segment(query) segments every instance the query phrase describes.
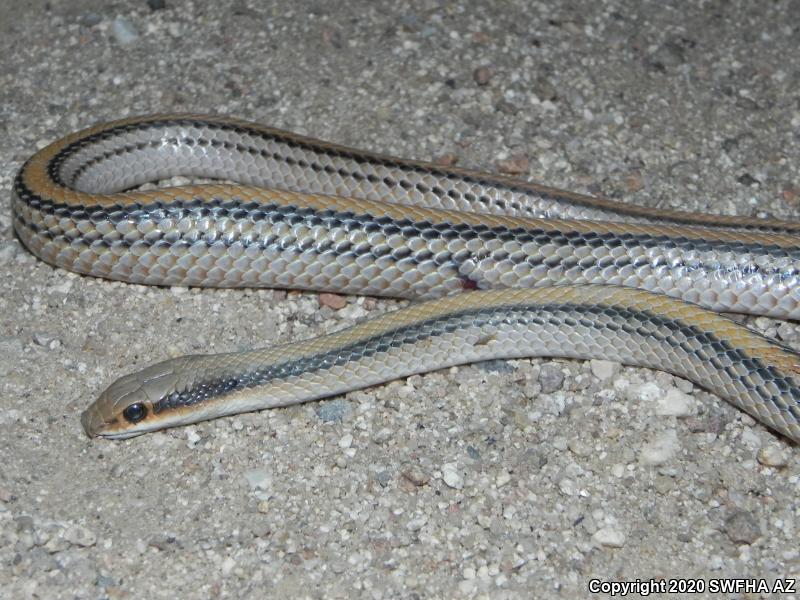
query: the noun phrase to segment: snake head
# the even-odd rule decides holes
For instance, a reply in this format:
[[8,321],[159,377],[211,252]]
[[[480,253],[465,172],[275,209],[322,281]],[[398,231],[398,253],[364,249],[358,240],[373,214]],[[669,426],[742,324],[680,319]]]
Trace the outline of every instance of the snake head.
[[165,426],[164,420],[166,416],[158,414],[158,402],[180,389],[184,383],[178,373],[185,372],[185,363],[195,357],[185,356],[155,364],[140,371],[121,377],[104,390],[98,399],[82,413],[81,422],[87,436],[120,439],[136,436]]

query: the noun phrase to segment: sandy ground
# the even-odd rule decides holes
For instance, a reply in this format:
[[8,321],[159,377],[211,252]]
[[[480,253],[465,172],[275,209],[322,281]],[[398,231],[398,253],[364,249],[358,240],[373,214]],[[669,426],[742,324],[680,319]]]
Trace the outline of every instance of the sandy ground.
[[[230,418],[120,442],[87,440],[79,427],[79,413],[117,376],[165,357],[204,350],[227,351],[320,334],[392,307],[394,302],[350,297],[342,310],[321,307],[317,295],[278,292],[151,289],[85,278],[45,265],[27,253],[13,235],[8,199],[12,178],[26,157],[47,142],[92,122],[156,111],[201,111],[234,115],[338,142],[425,160],[451,155],[462,165],[494,170],[512,165],[537,181],[650,205],[743,214],[796,215],[800,201],[800,72],[796,63],[800,2],[653,3],[646,13],[633,1],[505,2],[255,2],[143,1],[18,2],[0,2],[0,121],[4,142],[0,148],[0,588],[0,598],[281,598],[590,597],[589,582],[699,577],[701,587],[724,577],[793,578],[800,572],[800,459],[797,449],[710,394],[662,373],[595,362],[539,360],[476,365],[415,377],[329,401]],[[796,326],[765,319],[749,319],[751,324],[798,347]]]

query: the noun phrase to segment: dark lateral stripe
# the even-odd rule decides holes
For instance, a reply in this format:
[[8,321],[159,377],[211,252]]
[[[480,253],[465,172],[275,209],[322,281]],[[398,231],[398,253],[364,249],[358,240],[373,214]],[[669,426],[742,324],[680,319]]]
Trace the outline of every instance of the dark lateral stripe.
[[[510,241],[527,244],[587,247],[659,248],[701,252],[707,251],[745,253],[800,260],[800,247],[789,249],[778,246],[767,246],[721,241],[710,242],[643,234],[586,233],[582,232],[483,226],[467,224],[432,223],[427,221],[397,220],[384,216],[378,217],[365,213],[340,212],[332,209],[319,211],[313,208],[230,200],[211,201],[195,200],[111,208],[70,206],[30,199],[33,208],[43,213],[76,220],[89,219],[95,222],[106,220],[116,223],[130,219],[136,221],[209,217],[260,220],[273,223],[285,221],[291,224],[304,223],[310,227],[323,225],[348,230],[359,229],[368,233],[380,231],[386,236],[401,235],[408,240],[415,238],[453,240],[459,238],[468,241],[474,239]],[[83,240],[86,245],[117,246],[130,247],[134,244],[155,247],[161,244],[194,244],[198,243],[268,247],[279,243],[282,250],[346,253],[357,255],[381,255],[370,245],[301,243],[296,239],[273,236],[258,238],[239,234],[235,231],[212,239],[205,235],[174,238],[174,233],[163,233],[160,237],[150,234],[147,239],[139,238],[133,243],[121,238],[109,243],[101,238]],[[585,257],[534,256],[497,250],[490,255],[493,260],[536,266],[588,269],[614,267],[621,269],[629,265],[638,268],[650,263],[654,268],[665,264],[645,257],[611,256],[596,257],[592,254]],[[758,275],[786,280],[800,275],[800,270],[793,268],[764,268],[752,263],[735,269],[739,276]],[[713,260],[709,262],[673,262],[669,267],[717,272],[722,267]],[[437,256],[437,264],[451,263],[455,268],[475,255],[465,252]],[[410,258],[416,263],[433,257],[423,252],[412,254],[405,247],[392,252],[396,259]],[[25,221],[25,226],[40,237],[54,240],[64,235]],[[74,239],[64,237],[67,243],[74,243]]]
[[[708,361],[738,385],[760,395],[765,402],[772,402],[780,411],[785,409],[768,390],[756,386],[734,368],[724,366],[718,357],[726,353],[733,365],[744,366],[750,373],[756,373],[767,382],[771,382],[784,394],[798,394],[791,380],[777,372],[775,368],[718,338],[712,333],[678,320],[672,320],[651,312],[617,306],[564,304],[512,305],[461,311],[398,328],[343,346],[338,349],[270,365],[226,378],[202,381],[190,389],[174,392],[154,403],[154,413],[220,399],[233,392],[328,369],[431,338],[471,327],[508,325],[574,327],[579,325],[600,330],[618,331],[653,339],[655,343],[667,344],[684,351],[701,361]],[[787,402],[789,411],[795,419],[800,419],[800,398],[794,398],[795,403]],[[677,342],[676,333],[701,344],[699,349],[694,349],[691,344]],[[608,318],[609,313],[619,317],[619,323]],[[666,335],[660,333],[661,328],[670,332]]]
[[[414,221],[410,219],[396,220],[386,216],[376,217],[367,213],[340,212],[332,210],[318,211],[313,208],[290,205],[262,204],[254,201],[224,200],[207,201],[201,200],[158,202],[154,204],[109,208],[76,206],[56,203],[36,197],[20,181],[18,192],[19,198],[41,213],[74,219],[90,219],[96,222],[106,219],[116,222],[128,219],[135,221],[208,217],[212,216],[234,218],[268,219],[273,214],[279,214],[278,220],[290,217],[304,220],[310,225],[317,225],[328,219],[356,223],[392,234],[401,232],[405,228],[413,228],[422,234],[449,240],[459,237],[463,239],[497,239],[504,241],[532,242],[591,247],[661,247],[667,249],[745,253],[800,260],[800,246],[788,248],[775,244],[766,245],[718,240],[709,241],[642,233],[589,233],[571,230],[531,229],[516,227],[475,225],[467,223],[452,224],[444,222]],[[39,233],[44,233],[31,222],[30,227]]]

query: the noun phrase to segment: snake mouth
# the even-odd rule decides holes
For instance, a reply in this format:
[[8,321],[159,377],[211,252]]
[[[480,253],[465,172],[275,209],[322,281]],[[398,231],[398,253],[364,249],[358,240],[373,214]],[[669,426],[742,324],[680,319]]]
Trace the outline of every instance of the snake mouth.
[[116,430],[112,428],[119,423],[116,417],[110,421],[106,421],[97,411],[90,407],[81,414],[81,423],[86,436],[91,439],[97,438],[110,439],[123,439],[140,435],[144,431]]

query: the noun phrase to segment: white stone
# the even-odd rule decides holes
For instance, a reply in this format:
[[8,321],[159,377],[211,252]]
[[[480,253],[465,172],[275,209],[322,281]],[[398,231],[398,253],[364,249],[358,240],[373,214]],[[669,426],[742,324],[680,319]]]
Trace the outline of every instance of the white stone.
[[564,478],[559,481],[558,484],[559,489],[563,495],[567,496],[571,496],[575,495],[576,491],[575,483],[569,478]]
[[95,545],[96,541],[96,535],[90,530],[82,526],[75,525],[68,528],[64,535],[65,539],[71,544],[82,547],[90,547]]
[[639,399],[646,402],[651,402],[656,400],[663,396],[664,391],[660,386],[653,382],[649,382],[639,385],[631,386],[628,391],[630,396],[634,396],[630,399]]
[[617,548],[623,547],[626,541],[625,535],[620,531],[611,527],[604,527],[596,531],[593,536],[593,540],[597,543],[603,546]]
[[668,390],[665,395],[658,399],[655,411],[657,415],[665,416],[684,417],[692,415],[694,402],[692,397],[676,388],[673,387]]
[[427,515],[423,514],[409,521],[406,525],[406,529],[410,531],[418,531],[426,524],[428,519]]
[[134,24],[124,17],[119,16],[113,21],[111,30],[114,37],[120,45],[125,46],[134,42],[138,39],[139,34]]
[[676,430],[669,430],[660,434],[643,446],[639,458],[641,464],[654,466],[662,464],[670,460],[680,448]]
[[187,431],[187,447],[194,448],[197,444],[202,439],[195,429],[189,428]]
[[230,574],[233,570],[236,565],[236,563],[234,559],[230,557],[226,557],[223,561],[221,565],[221,570],[223,575],[226,576]]
[[270,473],[263,469],[255,469],[244,473],[244,477],[253,490],[266,490],[272,486],[272,477]]
[[463,478],[457,469],[456,465],[453,463],[447,463],[442,468],[442,479],[447,486],[456,489],[463,489]]
[[752,448],[756,448],[761,446],[761,440],[759,436],[756,432],[748,428],[743,431],[740,440],[747,446]]
[[770,444],[759,449],[757,456],[758,462],[763,465],[777,468],[786,466],[789,459],[789,454],[786,450],[775,444]]
[[593,375],[602,381],[610,380],[620,369],[620,365],[611,361],[596,359],[590,361],[590,367]]

